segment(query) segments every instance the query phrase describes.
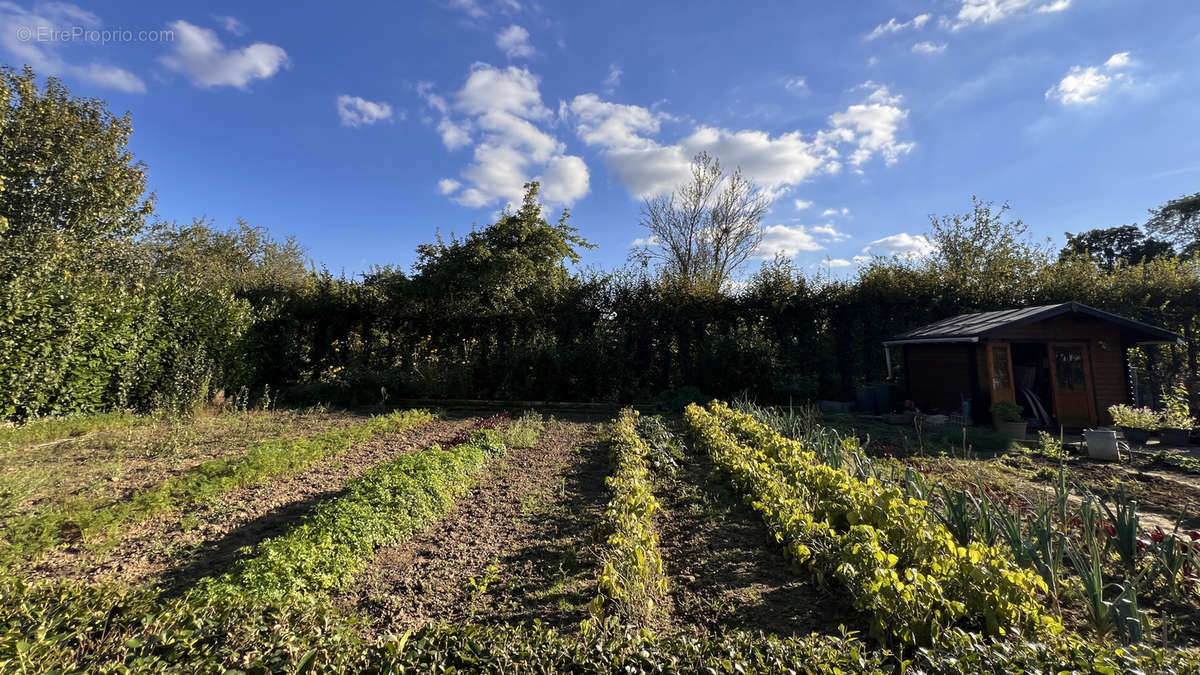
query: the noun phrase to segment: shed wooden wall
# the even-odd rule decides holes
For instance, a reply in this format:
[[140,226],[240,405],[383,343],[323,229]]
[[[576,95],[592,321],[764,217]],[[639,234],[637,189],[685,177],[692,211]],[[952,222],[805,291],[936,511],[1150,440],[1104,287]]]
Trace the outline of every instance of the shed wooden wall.
[[974,344],[968,343],[907,344],[904,348],[908,397],[914,401],[922,410],[938,409],[944,412],[954,412],[961,408],[960,394],[973,397],[974,379],[972,375]]
[[1099,424],[1111,424],[1112,420],[1107,411],[1110,405],[1129,402],[1126,377],[1125,354],[1120,327],[1111,323],[1092,317],[1069,314],[993,334],[990,339],[1013,341],[1036,341],[1087,342],[1091,366],[1091,375],[1095,393],[1096,410]]

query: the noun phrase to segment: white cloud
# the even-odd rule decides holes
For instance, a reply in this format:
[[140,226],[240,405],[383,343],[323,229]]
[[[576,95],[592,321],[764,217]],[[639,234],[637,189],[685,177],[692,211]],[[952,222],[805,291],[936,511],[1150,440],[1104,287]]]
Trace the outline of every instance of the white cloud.
[[623,75],[623,70],[615,64],[610,64],[609,72],[603,83],[605,88],[610,91],[611,91],[620,85],[620,82]]
[[763,238],[759,246],[754,253],[754,257],[765,259],[773,258],[777,254],[791,257],[802,251],[815,251],[820,250],[824,247],[811,235],[803,225],[794,226],[782,225],[772,225],[764,228]]
[[509,59],[522,58],[527,58],[533,55],[535,51],[530,41],[530,33],[521,26],[513,24],[501,31],[496,38],[496,45]]
[[939,54],[945,51],[947,47],[946,43],[937,44],[929,41],[925,41],[914,44],[912,47],[912,52],[920,54]]
[[431,108],[444,114],[437,127],[444,144],[451,149],[474,143],[473,161],[461,171],[462,182],[442,182],[443,193],[463,205],[476,208],[499,203],[518,204],[524,193],[523,185],[530,180],[541,180],[542,197],[549,203],[569,205],[588,193],[589,171],[581,157],[565,154],[565,145],[541,127],[554,123],[553,114],[542,102],[537,78],[526,69],[513,66],[498,68],[481,62],[472,65],[463,86],[448,99],[434,92],[428,83],[418,84],[418,92]]
[[808,87],[806,77],[802,76],[792,76],[784,79],[784,87],[789,91],[800,93],[805,93],[808,91]]
[[441,119],[437,126],[437,129],[445,146],[449,149],[453,150],[471,143],[472,139],[469,128],[466,122],[461,123],[457,123],[448,117]]
[[829,268],[834,268],[849,267],[853,263],[849,260],[838,258],[827,258],[825,262]]
[[663,144],[654,138],[667,115],[640,106],[607,102],[592,94],[577,95],[568,106],[578,135],[586,144],[599,147],[613,172],[633,196],[642,198],[666,193],[688,177],[691,159],[701,151],[716,156],[728,167],[739,167],[773,199],[818,173],[837,173],[842,167],[840,149],[848,145],[852,152],[850,162],[859,167],[878,154],[890,164],[912,149],[914,143],[898,141],[895,134],[908,113],[900,107],[901,97],[891,95],[884,86],[867,83],[874,89],[863,104],[853,105],[829,118],[830,127],[808,136],[797,130],[774,135],[753,129],[734,130],[701,125],[673,143]]
[[1064,11],[1071,6],[1071,0],[1055,0],[1049,3],[1039,6],[1036,11],[1040,13],[1054,13]]
[[896,18],[891,18],[887,23],[878,25],[866,38],[868,41],[876,39],[888,33],[896,33],[910,29],[921,29],[931,18],[931,14],[921,14],[908,21],[904,22],[898,22]]
[[383,102],[372,102],[357,96],[343,95],[337,96],[336,105],[341,125],[355,127],[366,125],[370,125],[393,118],[393,110],[390,104]]
[[1115,83],[1121,81],[1128,81],[1128,77],[1123,73],[1117,71],[1128,66],[1130,62],[1129,52],[1114,53],[1102,66],[1073,66],[1059,82],[1046,91],[1045,96],[1047,100],[1056,100],[1065,105],[1080,105],[1093,103],[1098,100],[1101,94]]
[[794,203],[794,208],[798,211],[804,210],[810,208],[813,203],[805,200],[797,199]]
[[1111,70],[1127,67],[1130,63],[1130,52],[1121,52],[1112,55],[1104,64],[1104,67]]
[[915,258],[925,256],[937,250],[928,238],[923,235],[912,235],[904,232],[875,240],[861,250],[863,255],[854,257],[855,262],[865,262],[871,256],[879,255],[884,256],[897,256],[903,258]]
[[213,18],[219,22],[225,31],[235,36],[243,36],[249,31],[245,24],[235,17],[231,16],[214,15]]
[[849,214],[849,210],[847,207],[843,207],[840,209],[836,209],[832,208],[824,210],[821,215],[823,217],[837,216],[838,215],[845,216]]
[[474,23],[482,20],[494,13],[510,14],[521,10],[521,4],[516,0],[498,0],[494,1],[484,0],[447,0],[447,7],[461,12]]
[[171,69],[184,74],[196,85],[202,87],[229,86],[244,89],[254,80],[269,78],[288,66],[288,57],[286,51],[275,45],[260,42],[238,49],[225,47],[213,30],[200,27],[183,20],[179,20],[169,24],[174,33],[173,51],[161,59],[163,64]]
[[831,223],[826,224],[813,227],[809,230],[813,235],[818,236],[833,242],[839,242],[850,238],[849,234],[840,231]]
[[907,119],[908,111],[899,107],[902,101],[900,96],[891,94],[887,86],[869,82],[861,86],[872,90],[865,103],[850,106],[846,111],[834,114],[829,118],[834,128],[830,134],[854,143],[858,148],[850,155],[850,163],[859,168],[877,154],[883,156],[886,164],[895,164],[900,156],[908,153],[916,146],[913,142],[898,142],[896,136],[900,123]]
[[[114,65],[94,61],[84,62],[66,58],[63,53],[68,47],[66,41],[39,39],[38,35],[50,35],[54,31],[69,31],[75,28],[100,29],[104,26],[96,14],[72,4],[63,2],[51,2],[35,3],[29,10],[11,2],[0,2],[0,47],[11,56],[12,61],[30,65],[41,75],[52,75],[79,79],[104,87],[131,93],[143,93],[146,89],[145,83],[134,73]],[[84,42],[75,52],[85,49],[89,43]]]
[[946,21],[947,26],[954,31],[975,23],[990,24],[1010,17],[1032,13],[1054,13],[1064,11],[1070,7],[1072,0],[1050,0],[1046,2],[1039,0],[963,0],[954,22]]
[[450,195],[461,187],[461,183],[454,179],[446,178],[438,181],[438,190],[441,195]]

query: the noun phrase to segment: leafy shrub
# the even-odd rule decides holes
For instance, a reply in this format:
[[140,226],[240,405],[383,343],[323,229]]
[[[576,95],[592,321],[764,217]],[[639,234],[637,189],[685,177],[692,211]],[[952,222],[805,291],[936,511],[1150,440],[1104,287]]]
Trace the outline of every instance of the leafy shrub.
[[848,587],[858,609],[871,613],[873,633],[880,637],[891,636],[908,643],[930,643],[944,630],[961,623],[998,635],[1012,626],[1061,633],[1061,622],[1042,612],[1037,597],[1047,591],[1045,582],[1031,571],[1018,568],[1002,550],[975,543],[960,547],[951,534],[927,513],[925,501],[906,496],[901,489],[881,483],[874,476],[862,481],[822,462],[800,442],[784,438],[748,416],[715,402],[708,410],[692,405],[685,410],[685,419],[698,440],[720,467],[729,472],[795,559],[822,574],[832,574]]
[[997,401],[991,405],[990,411],[999,422],[1022,422],[1021,410],[1020,406],[1010,401]]
[[0,548],[0,565],[10,564],[13,560],[34,555],[56,544],[64,531],[75,528],[87,537],[102,532],[112,532],[121,526],[154,514],[193,506],[217,495],[258,482],[267,477],[296,472],[321,459],[338,454],[376,435],[403,431],[433,420],[433,414],[425,410],[410,410],[372,418],[362,423],[297,439],[273,439],[253,444],[244,455],[210,460],[133,495],[131,499],[114,503],[98,500],[75,503],[29,516],[6,521],[1,531],[4,536]]
[[613,424],[610,441],[613,452],[615,471],[606,481],[612,494],[603,516],[602,528],[607,533],[606,546],[601,555],[602,569],[599,579],[599,592],[591,605],[592,614],[603,625],[604,617],[615,617],[629,625],[651,626],[659,621],[667,586],[653,518],[661,506],[653,494],[653,483],[648,460],[650,449],[637,432],[638,412],[628,408],[623,410]]

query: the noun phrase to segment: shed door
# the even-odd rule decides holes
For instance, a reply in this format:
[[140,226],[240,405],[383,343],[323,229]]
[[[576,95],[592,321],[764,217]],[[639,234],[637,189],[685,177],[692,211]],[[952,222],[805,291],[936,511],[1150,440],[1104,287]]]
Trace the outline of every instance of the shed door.
[[1090,362],[1087,345],[1083,343],[1049,343],[1055,413],[1060,425],[1071,428],[1081,428],[1096,425],[1096,420]]
[[1003,342],[993,342],[989,341],[986,346],[990,380],[991,399],[993,402],[1002,401],[1015,402],[1015,393],[1012,369],[1010,344]]

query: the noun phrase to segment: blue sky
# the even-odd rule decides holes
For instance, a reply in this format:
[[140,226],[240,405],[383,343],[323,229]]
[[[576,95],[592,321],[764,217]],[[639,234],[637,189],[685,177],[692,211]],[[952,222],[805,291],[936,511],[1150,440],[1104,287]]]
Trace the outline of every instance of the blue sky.
[[147,165],[160,216],[184,222],[204,215],[227,227],[241,217],[278,235],[295,234],[316,262],[353,275],[375,264],[411,264],[416,244],[491,221],[527,179],[540,178],[552,207],[569,206],[581,234],[597,244],[584,261],[605,268],[620,266],[638,235],[639,200],[679,181],[692,154],[703,149],[742,169],[774,196],[762,256],[782,251],[807,270],[851,274],[864,255],[921,252],[929,215],[965,210],[971,196],[1006,201],[1038,237],[1144,220],[1146,209],[1200,188],[1200,7],[1192,0],[897,0],[870,2],[552,2],[524,0],[427,0],[366,7],[313,2],[184,4],[118,2],[85,4],[0,2],[0,45],[4,62],[58,75],[78,94],[102,98],[134,118],[133,150]]

